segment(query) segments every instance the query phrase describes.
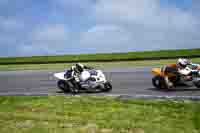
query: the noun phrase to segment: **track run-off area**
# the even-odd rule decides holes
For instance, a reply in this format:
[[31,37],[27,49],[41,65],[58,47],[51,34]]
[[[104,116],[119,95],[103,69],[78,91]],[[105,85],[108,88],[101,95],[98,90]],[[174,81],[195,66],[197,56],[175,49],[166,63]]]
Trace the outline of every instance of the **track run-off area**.
[[[108,80],[112,80],[111,81],[113,88],[112,92],[104,93],[104,95],[127,95],[133,97],[142,96],[142,97],[146,96],[169,97],[200,97],[200,89],[193,87],[180,87],[169,91],[165,90],[161,90],[155,89],[152,85],[151,80],[153,75],[151,73],[151,67],[130,67],[128,68],[121,68],[107,69],[103,70],[106,75]],[[19,70],[17,71],[0,71],[0,95],[54,95],[58,95],[62,94],[67,95],[72,95],[70,94],[65,94],[57,88],[57,80],[52,75],[57,72],[61,72],[64,70]],[[101,95],[103,93],[97,93],[97,95]],[[88,94],[86,93],[80,93],[83,94]]]

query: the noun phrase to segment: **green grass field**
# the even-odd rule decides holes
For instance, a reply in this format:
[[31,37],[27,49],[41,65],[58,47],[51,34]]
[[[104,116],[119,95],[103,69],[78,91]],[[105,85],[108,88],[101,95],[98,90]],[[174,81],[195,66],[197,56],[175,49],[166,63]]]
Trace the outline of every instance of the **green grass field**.
[[[145,66],[159,66],[168,64],[172,63],[176,63],[176,59],[171,59],[167,60],[156,60],[138,61],[130,61],[112,62],[95,62],[83,63],[83,64],[95,67],[96,68],[102,69],[109,68],[117,68],[121,67],[125,68],[128,67]],[[36,70],[40,69],[44,70],[53,69],[66,69],[70,67],[74,63],[60,63],[58,64],[32,64],[14,65],[0,65],[0,71],[17,70]],[[191,60],[195,63],[200,63],[200,58],[195,58]]]
[[59,96],[37,97],[30,97],[17,96],[15,97],[0,97],[0,129],[1,133],[200,133],[200,102],[182,101],[147,100],[122,100],[112,97],[101,97],[89,96],[73,97]]
[[8,57],[10,58],[2,57],[0,59],[0,64],[13,63],[25,63],[23,64],[30,63],[35,63],[39,62],[42,63],[61,62],[72,62],[91,61],[112,60],[116,60],[141,59],[145,58],[149,59],[153,58],[166,57],[168,58],[178,56],[200,56],[200,49],[187,49],[183,50],[170,50],[152,51],[138,52],[120,53],[101,54],[89,54],[75,55],[71,55],[53,56],[43,56],[25,57]]

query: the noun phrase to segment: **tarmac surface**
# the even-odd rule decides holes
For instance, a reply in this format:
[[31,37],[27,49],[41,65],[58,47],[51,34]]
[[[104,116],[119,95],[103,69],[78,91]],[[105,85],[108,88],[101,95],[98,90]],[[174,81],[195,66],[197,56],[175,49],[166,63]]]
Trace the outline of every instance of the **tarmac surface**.
[[[132,68],[122,68],[108,69],[104,70],[105,73],[107,77],[107,79],[111,80],[111,82],[113,86],[113,90],[112,91],[108,93],[104,93],[104,94],[113,95],[125,95],[134,96],[138,95],[169,96],[193,96],[191,97],[200,96],[200,89],[199,89],[195,87],[180,87],[176,89],[170,91],[164,90],[160,90],[156,89],[152,86],[151,79],[153,75],[151,73],[151,68],[153,67],[136,67]],[[56,84],[57,80],[53,77],[53,73],[60,72],[62,72],[62,70],[25,70],[21,71],[0,71],[0,94],[1,96],[6,95],[55,95],[64,94],[64,93],[58,89]],[[100,96],[100,93],[96,94]],[[83,93],[86,94],[88,93]]]

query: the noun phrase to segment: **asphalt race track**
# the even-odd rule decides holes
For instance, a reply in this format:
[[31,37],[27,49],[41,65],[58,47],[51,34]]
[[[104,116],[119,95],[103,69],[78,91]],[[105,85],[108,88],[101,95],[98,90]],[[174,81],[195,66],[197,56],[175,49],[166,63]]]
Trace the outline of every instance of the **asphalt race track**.
[[[151,83],[152,74],[150,73],[151,67],[138,67],[136,68],[117,68],[108,70],[105,70],[105,74],[106,74],[108,79],[111,79],[111,82],[113,86],[113,90],[107,94],[112,95],[118,95],[118,94],[134,96],[135,95],[146,95],[167,96],[200,96],[200,89],[195,88],[197,87],[192,87],[188,88],[184,87],[177,88],[177,89],[172,91],[158,90],[153,87]],[[64,94],[57,88],[56,84],[56,80],[53,76],[53,73],[57,72],[61,72],[63,70],[25,70],[23,71],[0,71],[0,95],[51,95]]]

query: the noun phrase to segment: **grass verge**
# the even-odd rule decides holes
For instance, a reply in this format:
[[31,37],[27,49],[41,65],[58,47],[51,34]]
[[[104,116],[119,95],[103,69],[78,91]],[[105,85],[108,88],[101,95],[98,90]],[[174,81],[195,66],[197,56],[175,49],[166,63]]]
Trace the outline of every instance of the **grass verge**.
[[173,133],[171,132],[180,133],[196,133],[200,132],[200,102],[182,101],[144,100],[128,100],[124,101],[111,97],[99,97],[91,96],[71,97],[59,96],[37,97],[33,96],[29,97],[18,96],[14,97],[0,97],[0,129],[1,133],[58,133],[62,132],[71,133]]
[[10,63],[15,64],[19,63],[24,64],[28,64],[26,63],[33,64],[35,63],[40,64],[44,63],[67,62],[73,62],[92,61],[109,61],[114,60],[118,61],[129,60],[142,60],[146,59],[163,58],[163,57],[168,58],[173,58],[178,56],[180,57],[184,56],[188,57],[195,56],[200,56],[200,49],[184,49],[182,50],[170,50],[150,51],[138,52],[118,53],[112,53],[92,54],[88,54],[74,55],[70,55],[50,56],[43,56],[23,57],[12,57],[0,58],[0,64],[8,64]]
[[[84,64],[95,67],[96,68],[102,69],[107,68],[127,67],[142,66],[157,66],[164,65],[172,63],[174,63],[178,60],[172,59],[168,60],[156,60],[138,61],[130,61],[112,62],[98,62],[82,63]],[[65,69],[70,67],[74,63],[63,63],[59,64],[33,64],[15,65],[0,65],[0,70],[28,70],[49,69]],[[200,58],[195,58],[191,60],[196,63],[200,63]]]

